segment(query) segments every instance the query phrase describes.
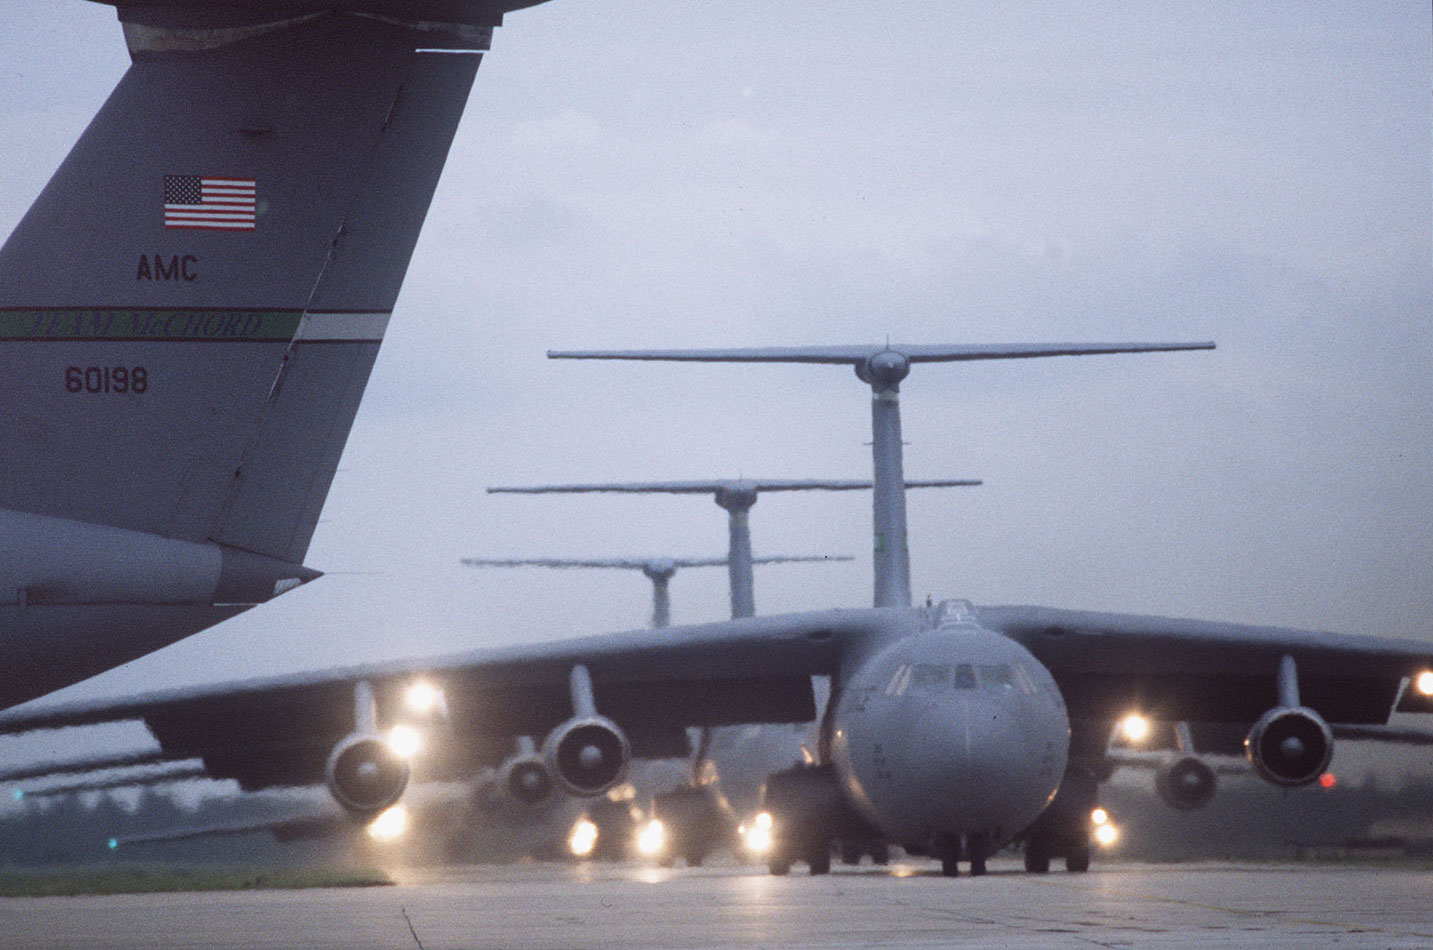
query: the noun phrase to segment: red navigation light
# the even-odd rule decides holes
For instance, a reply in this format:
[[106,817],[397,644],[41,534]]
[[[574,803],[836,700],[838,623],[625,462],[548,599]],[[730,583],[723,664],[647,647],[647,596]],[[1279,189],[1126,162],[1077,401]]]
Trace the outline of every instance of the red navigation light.
[[1337,784],[1337,780],[1335,776],[1332,772],[1326,772],[1321,774],[1318,780],[1320,787],[1326,790],[1332,790]]

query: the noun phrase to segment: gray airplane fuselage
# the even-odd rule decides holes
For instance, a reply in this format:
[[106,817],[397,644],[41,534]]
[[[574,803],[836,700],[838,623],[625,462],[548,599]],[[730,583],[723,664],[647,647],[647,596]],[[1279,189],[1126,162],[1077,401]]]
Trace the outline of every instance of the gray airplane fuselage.
[[1070,726],[1062,696],[1051,674],[1022,645],[967,620],[958,620],[902,637],[874,652],[844,684],[829,723],[831,757],[842,792],[868,822],[891,841],[922,846],[949,836],[980,834],[1001,842],[1028,827],[1053,798],[1065,771],[1069,748]]

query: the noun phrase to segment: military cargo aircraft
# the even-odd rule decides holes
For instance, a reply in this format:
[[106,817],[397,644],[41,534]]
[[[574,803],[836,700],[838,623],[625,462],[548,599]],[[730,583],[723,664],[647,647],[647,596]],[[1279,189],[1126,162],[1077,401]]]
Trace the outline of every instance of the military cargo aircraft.
[[94,675],[221,622],[320,576],[303,562],[478,66],[504,14],[539,0],[285,0],[275,5],[232,0],[103,0],[116,7],[133,65],[0,251],[0,401],[0,658],[0,707],[8,707]]
[[983,873],[994,847],[1021,838],[1028,871],[1043,872],[1059,857],[1072,872],[1088,869],[1097,767],[1116,721],[1132,709],[1160,720],[1216,723],[1244,734],[1244,752],[1261,778],[1286,788],[1316,782],[1334,751],[1331,725],[1382,725],[1396,711],[1433,713],[1433,649],[1423,642],[1257,626],[1024,606],[978,606],[957,598],[910,606],[898,387],[917,363],[1211,348],[1204,344],[886,345],[749,350],[573,353],[586,358],[829,363],[851,367],[872,390],[875,605],[640,631],[156,693],[114,701],[80,702],[0,713],[0,730],[7,733],[124,719],[143,720],[168,758],[200,757],[211,776],[234,778],[246,789],[323,782],[356,819],[372,819],[400,800],[410,773],[395,730],[442,709],[451,729],[429,748],[426,773],[459,777],[502,762],[519,736],[543,736],[540,760],[558,787],[577,797],[599,796],[623,780],[631,759],[684,756],[688,727],[807,722],[817,715],[812,677],[831,678],[814,765],[769,776],[766,797],[773,839],[767,866],[777,874],[803,859],[815,874],[830,870],[830,840],[872,835],[941,859],[944,873]]

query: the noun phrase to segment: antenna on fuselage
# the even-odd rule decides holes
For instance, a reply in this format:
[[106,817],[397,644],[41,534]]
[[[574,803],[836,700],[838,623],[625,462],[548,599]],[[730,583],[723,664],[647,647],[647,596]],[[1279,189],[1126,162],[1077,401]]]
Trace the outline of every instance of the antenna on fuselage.
[[[716,504],[728,512],[729,540],[728,563],[732,618],[755,616],[753,559],[749,520],[749,512],[762,492],[870,490],[874,484],[868,480],[765,479],[730,479],[655,482],[566,484],[514,487],[488,487],[488,493],[542,494],[547,493],[637,493],[704,494],[713,496]],[[905,481],[905,488],[963,487],[982,485],[979,479],[932,479]]]
[[581,351],[548,351],[548,358],[661,361],[849,364],[872,389],[874,566],[874,603],[876,607],[910,606],[910,582],[898,389],[914,363],[1214,349],[1214,342],[1191,343],[1096,343],[961,345],[906,345],[902,344],[776,348]]
[[[515,559],[464,558],[461,563],[475,567],[505,567],[534,566],[564,569],[623,569],[640,571],[651,581],[653,596],[651,626],[657,629],[670,625],[670,605],[669,582],[679,568],[723,566],[728,563],[726,558],[715,558],[621,557],[615,558],[537,558]],[[775,555],[752,558],[753,563],[764,564],[853,560],[850,556],[792,556]]]

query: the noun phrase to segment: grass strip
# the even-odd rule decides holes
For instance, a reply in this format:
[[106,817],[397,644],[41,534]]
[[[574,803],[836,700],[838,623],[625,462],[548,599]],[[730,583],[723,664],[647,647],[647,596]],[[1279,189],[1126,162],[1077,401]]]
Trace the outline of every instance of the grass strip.
[[69,896],[170,892],[377,886],[394,884],[393,880],[381,869],[358,867],[318,868],[254,868],[126,865],[114,867],[70,869],[0,871],[0,897]]

